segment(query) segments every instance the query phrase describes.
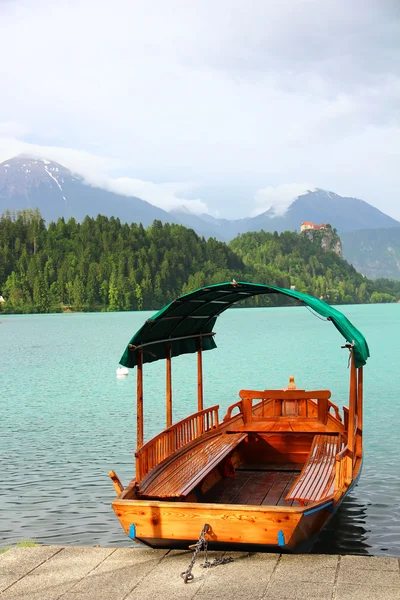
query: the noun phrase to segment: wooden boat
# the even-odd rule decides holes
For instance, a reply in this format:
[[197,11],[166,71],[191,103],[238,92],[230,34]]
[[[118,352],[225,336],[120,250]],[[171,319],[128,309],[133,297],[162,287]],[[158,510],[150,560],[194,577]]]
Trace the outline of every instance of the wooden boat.
[[[135,478],[125,489],[114,471],[109,472],[117,495],[111,504],[127,535],[151,547],[186,548],[196,542],[204,525],[208,524],[207,540],[213,548],[242,547],[299,551],[306,550],[337,509],[359,478],[362,462],[363,367],[369,355],[367,343],[362,335],[343,314],[322,301],[296,291],[264,285],[234,281],[205,287],[177,298],[148,320],[131,340],[120,361],[123,366],[137,369],[137,441]],[[216,347],[213,330],[217,317],[233,304],[255,295],[272,293],[289,296],[332,323],[345,338],[350,357],[349,405],[342,414],[332,401],[330,390],[298,390],[292,377],[288,389],[241,390],[237,401],[233,402],[221,420],[219,406],[203,407],[202,352]],[[161,359],[166,360],[166,429],[144,444],[142,364]],[[171,358],[187,353],[197,353],[198,399],[197,412],[174,424],[172,418]]]

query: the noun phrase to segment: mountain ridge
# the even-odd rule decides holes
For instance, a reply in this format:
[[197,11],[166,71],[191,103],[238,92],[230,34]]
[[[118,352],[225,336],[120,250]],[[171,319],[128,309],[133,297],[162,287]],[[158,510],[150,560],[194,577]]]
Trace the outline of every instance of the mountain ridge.
[[117,217],[125,221],[142,222],[144,226],[148,226],[156,219],[165,222],[170,221],[169,213],[143,200],[133,196],[128,197],[85,183],[83,177],[77,175],[57,162],[41,158],[33,158],[22,155],[4,162],[0,164],[0,213],[6,210],[23,210],[29,208],[38,208],[46,221],[53,221],[60,217],[68,218],[73,217],[80,222],[86,215],[95,217],[99,214]]
[[222,241],[229,241],[245,232],[265,230],[270,232],[299,231],[302,221],[311,221],[317,224],[330,223],[340,234],[361,229],[371,229],[400,227],[400,222],[396,220],[364,201],[356,198],[340,196],[334,192],[324,190],[320,188],[310,189],[299,195],[292,201],[283,214],[272,206],[258,215],[233,220],[215,217],[209,214],[198,215],[183,207],[167,211],[137,197],[121,195],[98,186],[86,183],[83,177],[74,173],[59,163],[45,159],[21,155],[0,163],[0,213],[7,209],[18,210],[37,207],[46,221],[56,220],[60,216],[81,220],[87,215],[93,217],[102,214],[109,217],[113,216],[125,222],[141,222],[146,227],[156,220],[166,223],[178,223],[193,229],[200,235],[207,237],[215,237]]

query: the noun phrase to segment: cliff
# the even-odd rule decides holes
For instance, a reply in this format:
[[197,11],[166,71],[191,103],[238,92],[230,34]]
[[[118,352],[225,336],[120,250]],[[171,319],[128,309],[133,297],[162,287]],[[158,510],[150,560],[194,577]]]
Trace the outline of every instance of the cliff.
[[320,245],[323,251],[332,251],[336,254],[341,258],[343,257],[341,241],[336,231],[336,229],[332,229],[331,225],[327,225],[325,229],[308,229],[301,232],[301,235],[307,237],[310,241],[315,242],[320,242]]

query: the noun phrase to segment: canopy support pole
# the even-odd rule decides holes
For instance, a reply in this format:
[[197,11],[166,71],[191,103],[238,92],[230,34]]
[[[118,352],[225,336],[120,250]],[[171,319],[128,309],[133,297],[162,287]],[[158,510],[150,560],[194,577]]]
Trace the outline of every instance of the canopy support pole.
[[358,379],[357,402],[357,406],[358,424],[358,428],[361,432],[363,425],[362,421],[363,403],[363,367],[359,367],[358,370]]
[[171,361],[171,345],[167,345],[166,370],[166,427],[168,428],[172,426],[172,384]]
[[137,352],[137,450],[143,446],[143,441],[144,437],[143,432],[143,358],[142,351],[140,348]]
[[202,360],[202,339],[200,338],[199,340],[197,356],[197,360],[198,382],[198,411],[203,411],[203,383]]
[[357,386],[357,431],[355,443],[357,457],[362,457],[362,430],[363,424],[362,420],[363,412],[363,367],[359,367],[357,371],[358,375]]
[[353,479],[353,471],[355,443],[355,434],[354,430],[357,405],[357,375],[354,358],[354,353],[351,349],[350,374],[349,406],[348,433],[348,444],[349,454],[347,464],[347,478]]

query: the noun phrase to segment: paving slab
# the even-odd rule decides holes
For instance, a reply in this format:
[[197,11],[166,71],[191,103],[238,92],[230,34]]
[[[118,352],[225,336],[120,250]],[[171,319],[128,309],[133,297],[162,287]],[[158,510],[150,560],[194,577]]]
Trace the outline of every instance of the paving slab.
[[47,560],[43,562],[4,591],[1,596],[1,600],[11,599],[18,600],[56,600],[103,561],[110,554],[116,550],[112,548],[67,547],[62,549]]
[[342,584],[338,584],[336,590],[333,600],[400,600],[400,588],[391,586],[386,586],[383,588],[378,585],[364,585]]
[[39,547],[12,548],[6,552],[0,554],[0,592],[4,591],[10,586],[26,575],[40,565],[62,550],[62,547],[48,546],[37,546]]
[[291,581],[323,583],[334,583],[338,564],[338,557],[330,555],[283,555],[280,560],[278,565],[272,577],[272,583],[279,581]]
[[63,596],[61,600],[124,600],[129,594],[158,564],[168,551],[164,550],[139,549],[121,548],[111,554],[98,566],[76,584]]
[[352,567],[348,564],[344,566],[340,563],[337,580],[338,584],[346,583],[356,585],[354,584],[365,585],[375,585],[384,587],[387,586],[397,586],[400,590],[400,572],[388,570],[381,571],[376,569],[365,569]]
[[400,566],[398,558],[374,556],[347,555],[349,556],[341,556],[340,561],[340,568],[349,567],[355,569],[362,569],[384,571],[395,571],[400,572]]
[[278,563],[279,555],[255,553],[251,554],[247,553],[233,553],[227,552],[226,555],[232,557],[235,561],[224,565],[208,569],[204,582],[196,595],[196,600],[212,600],[216,598],[235,598],[235,600],[251,600],[263,597],[268,584],[275,569]]
[[[186,570],[190,562],[193,555],[191,551],[177,551],[170,551],[160,562],[157,566],[145,579],[141,581],[127,597],[126,600],[153,600],[161,596],[165,599],[184,600],[194,598],[200,588],[203,584],[206,576],[207,569],[201,569],[200,566],[202,559],[200,556],[193,571],[194,579],[192,582],[185,584],[180,574]],[[213,553],[213,556],[223,556],[223,552],[218,553]]]
[[299,581],[295,582],[285,581],[286,582],[274,580],[268,587],[264,597],[265,600],[332,600],[333,588],[333,584],[319,583],[311,583]]
[[63,549],[63,546],[36,546],[34,547],[18,547],[12,548],[7,551],[0,554],[0,573],[8,573],[24,575],[31,571],[42,563],[46,561]]

